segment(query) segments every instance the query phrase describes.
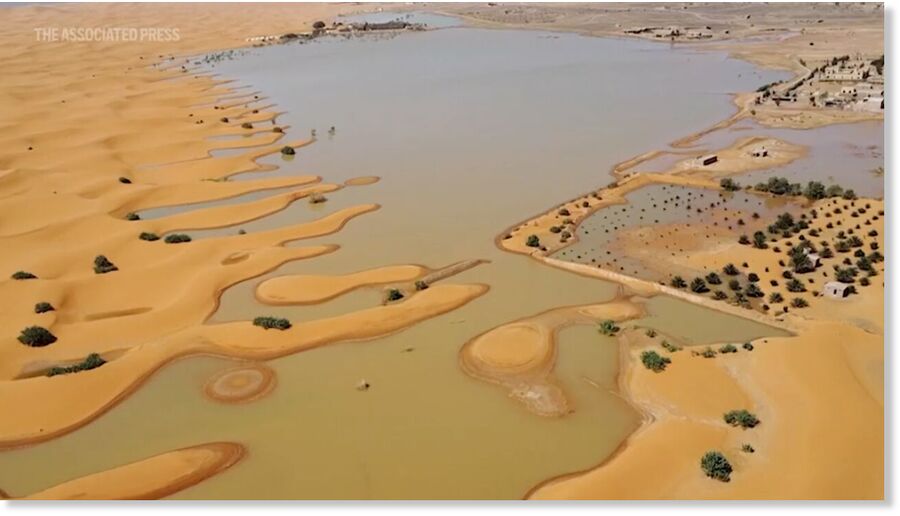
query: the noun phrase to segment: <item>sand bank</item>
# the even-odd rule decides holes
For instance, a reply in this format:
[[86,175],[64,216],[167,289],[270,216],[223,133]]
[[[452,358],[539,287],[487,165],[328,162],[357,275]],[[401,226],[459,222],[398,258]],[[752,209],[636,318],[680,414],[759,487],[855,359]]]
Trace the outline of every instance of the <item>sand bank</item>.
[[136,462],[69,481],[49,488],[23,498],[29,500],[147,500],[163,498],[194,485],[229,468],[241,460],[245,453],[244,447],[237,443],[220,442],[200,445],[161,454]]

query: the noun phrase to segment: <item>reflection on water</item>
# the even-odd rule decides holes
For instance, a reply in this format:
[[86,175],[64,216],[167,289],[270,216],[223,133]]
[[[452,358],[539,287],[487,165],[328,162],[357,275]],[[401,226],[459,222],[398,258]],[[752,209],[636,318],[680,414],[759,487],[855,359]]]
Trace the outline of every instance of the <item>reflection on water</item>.
[[[562,419],[538,418],[507,398],[503,390],[465,376],[458,367],[458,351],[466,341],[495,326],[558,306],[602,302],[615,296],[616,286],[547,267],[529,259],[498,251],[492,240],[504,227],[606,182],[611,164],[716,122],[733,111],[727,92],[748,90],[786,75],[761,71],[721,54],[682,52],[667,45],[525,31],[457,29],[408,33],[394,38],[318,39],[309,44],[273,46],[216,66],[220,74],[254,85],[287,113],[277,123],[292,126],[288,138],[304,137],[315,127],[320,139],[277,171],[243,174],[234,180],[313,173],[332,183],[363,175],[380,175],[380,183],[330,193],[326,203],[312,207],[302,199],[280,213],[239,226],[249,232],[305,221],[353,204],[379,202],[383,209],[352,221],[341,233],[292,244],[338,243],[341,251],[319,258],[294,262],[225,291],[213,322],[276,314],[300,320],[337,314],[377,304],[377,292],[364,289],[314,307],[265,307],[253,300],[254,287],[265,278],[290,273],[346,273],[383,265],[411,263],[435,267],[478,257],[492,261],[450,280],[490,284],[490,292],[460,309],[385,338],[335,345],[271,361],[279,384],[270,396],[247,405],[225,405],[204,400],[201,386],[212,374],[229,366],[228,361],[206,357],[186,358],[158,372],[142,389],[95,422],[66,436],[35,447],[0,454],[0,486],[14,494],[26,493],[60,481],[175,448],[219,439],[243,442],[251,450],[243,463],[176,496],[191,498],[517,498],[542,479],[601,463],[636,426],[638,416],[612,393],[617,362],[615,345],[588,326],[562,331],[557,376],[572,395],[576,412]],[[671,299],[650,313],[662,324],[684,324],[688,317],[712,321],[719,334],[691,326],[680,327],[687,339],[744,339],[773,329],[688,307]],[[238,230],[234,228],[195,232],[205,238]],[[373,385],[366,393],[353,388],[361,378]],[[262,162],[283,165],[274,155]]]

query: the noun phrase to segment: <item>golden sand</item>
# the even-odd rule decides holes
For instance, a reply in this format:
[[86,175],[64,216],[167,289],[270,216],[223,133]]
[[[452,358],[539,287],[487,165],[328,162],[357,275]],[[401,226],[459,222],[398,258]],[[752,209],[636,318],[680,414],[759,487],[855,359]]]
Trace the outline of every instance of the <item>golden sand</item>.
[[192,486],[233,466],[245,455],[244,446],[234,443],[220,442],[200,445],[168,452],[129,464],[62,483],[23,498],[29,500],[149,500],[162,498]]
[[305,304],[320,303],[364,286],[379,285],[411,281],[423,275],[428,270],[414,265],[402,265],[376,268],[338,276],[322,275],[295,275],[273,278],[260,283],[256,291],[256,298],[264,303],[273,305],[286,304]]

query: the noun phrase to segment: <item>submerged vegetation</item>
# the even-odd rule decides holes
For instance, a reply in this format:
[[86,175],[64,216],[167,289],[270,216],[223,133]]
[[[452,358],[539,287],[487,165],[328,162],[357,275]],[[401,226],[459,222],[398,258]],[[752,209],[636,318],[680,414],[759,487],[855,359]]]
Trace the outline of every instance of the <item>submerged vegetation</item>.
[[603,320],[599,325],[598,331],[602,334],[608,336],[612,336],[618,333],[620,327],[616,325],[613,320]]

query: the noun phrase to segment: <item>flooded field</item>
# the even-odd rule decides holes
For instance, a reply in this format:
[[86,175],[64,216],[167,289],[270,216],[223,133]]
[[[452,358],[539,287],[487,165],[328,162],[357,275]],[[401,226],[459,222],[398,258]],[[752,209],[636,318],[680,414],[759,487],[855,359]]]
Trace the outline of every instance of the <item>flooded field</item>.
[[[270,361],[278,382],[271,394],[250,404],[228,405],[203,397],[204,383],[234,362],[212,357],[185,358],[160,370],[138,391],[90,425],[48,443],[0,453],[0,487],[14,495],[172,449],[219,439],[246,444],[249,456],[235,468],[176,495],[180,498],[518,498],[546,478],[590,467],[606,459],[639,424],[638,414],[615,393],[618,356],[615,342],[585,325],[561,331],[556,375],[572,395],[575,412],[559,419],[535,416],[510,400],[502,389],[466,376],[457,365],[461,345],[491,328],[559,306],[604,302],[616,296],[616,285],[564,272],[497,249],[493,238],[507,226],[608,181],[610,165],[717,122],[733,111],[728,94],[785,77],[718,54],[676,50],[669,45],[530,31],[475,30],[430,16],[430,22],[447,28],[386,38],[322,38],[308,44],[267,47],[219,64],[214,71],[264,92],[285,114],[277,119],[298,140],[317,130],[317,141],[287,161],[278,156],[261,160],[278,170],[237,176],[233,180],[313,174],[335,184],[358,176],[379,175],[380,182],[330,192],[325,203],[296,202],[279,213],[237,226],[189,232],[195,239],[258,231],[311,220],[360,203],[379,203],[382,209],[352,221],[340,233],[301,242],[340,244],[340,251],[312,260],[299,260],[226,290],[209,324],[275,314],[300,322],[380,305],[381,288],[361,289],[315,306],[266,306],[255,300],[254,291],[264,279],[289,274],[343,274],[385,265],[418,264],[435,268],[471,258],[490,261],[451,279],[490,285],[490,292],[464,307],[384,338],[338,344]],[[744,340],[777,333],[774,329],[670,299],[652,299],[642,323],[698,344]],[[717,194],[684,191],[685,202],[722,203],[695,218],[736,217],[749,211],[777,210],[741,193],[720,201]],[[644,214],[637,212],[672,192],[641,190],[613,223],[624,227],[640,216],[673,222],[696,217],[680,205]],[[583,243],[593,252],[610,240],[591,241],[603,225],[587,222]],[[141,215],[151,219],[202,206],[153,209]],[[238,203],[276,193],[268,191],[203,205]],[[353,387],[362,379],[373,386],[364,393]]]
[[705,270],[685,268],[674,270],[671,264],[660,262],[660,255],[673,256],[686,251],[734,241],[742,234],[752,235],[756,231],[765,229],[777,215],[787,212],[797,215],[803,204],[780,198],[774,198],[743,191],[725,192],[675,185],[649,185],[626,195],[627,204],[601,209],[586,219],[576,230],[578,242],[554,254],[557,258],[603,268],[654,281],[664,281],[674,273],[690,277],[706,274]]

